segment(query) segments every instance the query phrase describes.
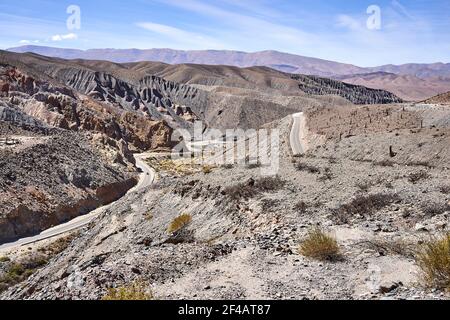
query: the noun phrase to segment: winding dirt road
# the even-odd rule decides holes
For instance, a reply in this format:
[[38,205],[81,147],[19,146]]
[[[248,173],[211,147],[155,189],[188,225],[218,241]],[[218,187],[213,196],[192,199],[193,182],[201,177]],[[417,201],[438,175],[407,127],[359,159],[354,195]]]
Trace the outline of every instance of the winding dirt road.
[[293,119],[293,124],[290,135],[290,144],[294,155],[300,155],[306,152],[308,147],[308,143],[306,137],[306,118],[303,112],[292,115]]
[[[7,243],[0,246],[0,251],[5,250],[10,250],[22,246],[27,245],[52,238],[63,234],[83,227],[89,224],[95,218],[111,207],[122,198],[121,198],[116,201],[104,206],[100,207],[85,215],[76,218],[68,222],[46,230],[38,235],[21,239],[11,243]],[[137,154],[135,157],[137,167],[142,170],[139,181],[136,186],[130,189],[125,196],[133,192],[139,191],[151,185],[155,179],[155,171],[145,163],[144,158],[148,155],[144,154]]]

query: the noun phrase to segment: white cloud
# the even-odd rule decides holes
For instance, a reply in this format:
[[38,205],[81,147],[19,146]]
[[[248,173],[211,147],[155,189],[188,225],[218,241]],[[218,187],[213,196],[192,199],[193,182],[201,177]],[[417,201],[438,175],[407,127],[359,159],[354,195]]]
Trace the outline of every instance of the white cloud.
[[149,22],[143,22],[141,23],[137,23],[137,27],[138,26],[147,30],[161,34],[172,37],[182,37],[187,35],[190,34],[190,33],[180,29],[173,27],[165,25]]
[[340,27],[347,28],[353,31],[358,31],[362,29],[362,26],[360,22],[356,19],[348,15],[342,14],[340,15],[338,15],[336,19],[337,21],[337,26]]
[[77,34],[73,33],[68,33],[70,34],[56,35],[55,35],[51,37],[51,41],[55,41],[56,42],[66,40],[74,40],[78,39],[78,38]]
[[202,46],[200,47],[206,46],[210,48],[224,48],[224,45],[211,37],[203,35],[198,33],[186,31],[178,28],[166,25],[150,22],[141,22],[136,24],[137,26],[146,30],[165,36],[171,40],[183,45],[191,47]]
[[215,20],[228,26],[225,28],[218,28],[212,31],[221,38],[228,37],[231,43],[238,44],[233,47],[239,47],[241,43],[245,43],[249,45],[253,45],[254,50],[264,50],[272,48],[276,48],[279,50],[291,51],[292,44],[299,46],[314,45],[317,41],[317,36],[302,29],[269,19],[268,15],[262,15],[257,13],[249,14],[244,14],[242,10],[236,11],[226,9],[197,0],[185,0],[181,1],[175,0],[158,0],[168,5],[199,14]]
[[28,44],[32,42],[29,40],[20,40],[19,43],[22,44]]

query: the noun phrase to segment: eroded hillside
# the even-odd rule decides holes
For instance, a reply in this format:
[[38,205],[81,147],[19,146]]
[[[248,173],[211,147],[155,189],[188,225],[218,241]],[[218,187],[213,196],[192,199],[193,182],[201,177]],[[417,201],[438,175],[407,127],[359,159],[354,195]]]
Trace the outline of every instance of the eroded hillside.
[[[157,298],[166,299],[282,299],[363,299],[386,298],[444,299],[448,297],[441,282],[426,282],[418,255],[427,241],[448,231],[449,217],[450,109],[446,105],[404,104],[393,94],[317,77],[287,74],[267,68],[186,65],[172,66],[155,63],[119,64],[103,61],[62,60],[29,54],[20,55],[0,52],[0,241],[4,242],[35,233],[115,200],[111,206],[104,207],[91,223],[82,227],[47,261],[34,268],[31,276],[24,272],[16,277],[13,269],[18,249],[1,250],[0,269],[1,299],[101,299],[113,288],[128,288],[138,282]],[[270,150],[271,156],[279,156],[275,174],[267,176],[260,158],[240,154],[239,163],[225,165],[205,162],[239,150],[236,145],[219,143],[212,154],[199,154],[181,159],[170,158],[171,134],[177,128],[190,128],[195,120],[204,120],[208,128],[264,128],[280,133],[279,149]],[[320,256],[313,248],[305,249],[306,240],[319,232],[325,233],[334,251]],[[150,170],[138,176],[134,152],[147,152],[146,161],[158,175],[155,183]],[[30,245],[28,255],[43,250]],[[293,152],[293,145],[300,144],[302,152]],[[140,188],[126,193],[139,180]],[[246,151],[255,146],[248,141]]]
[[[449,126],[435,123],[423,126],[423,110],[408,106],[369,106],[340,109],[310,109],[307,113],[307,153],[293,156],[289,139],[293,118],[288,117],[265,126],[281,130],[280,167],[277,176],[262,176],[259,165],[229,165],[206,168],[186,160],[173,161],[154,154],[147,161],[158,170],[158,182],[151,188],[126,197],[88,228],[89,232],[75,239],[68,248],[37,273],[22,284],[5,292],[2,298],[63,299],[98,299],[103,297],[111,287],[125,287],[139,280],[159,299],[379,299],[387,297],[397,299],[446,299],[446,293],[423,282],[416,255],[430,236],[438,236],[448,229],[449,215]],[[338,253],[322,260],[305,256],[300,249],[302,242],[318,226],[337,240]],[[356,124],[349,134],[341,134],[340,125]],[[336,126],[326,124],[332,120]]]

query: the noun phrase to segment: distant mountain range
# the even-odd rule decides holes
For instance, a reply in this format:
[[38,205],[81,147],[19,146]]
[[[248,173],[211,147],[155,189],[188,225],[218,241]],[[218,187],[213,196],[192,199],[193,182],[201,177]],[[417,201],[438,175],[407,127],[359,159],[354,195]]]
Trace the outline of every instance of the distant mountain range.
[[250,53],[235,51],[218,50],[186,51],[167,49],[150,49],[146,50],[132,49],[95,49],[87,50],[67,49],[37,46],[22,46],[8,49],[8,51],[21,53],[30,52],[46,56],[68,59],[104,60],[119,63],[150,61],[162,62],[170,64],[189,64],[226,65],[241,67],[266,66],[284,72],[297,74],[314,75],[342,80],[347,83],[363,85],[371,88],[388,90],[407,100],[423,100],[430,97],[450,90],[450,63],[389,65],[367,68],[337,62],[273,51],[265,51]]
[[397,74],[379,71],[371,73],[350,75],[338,76],[333,77],[333,78],[347,83],[364,86],[370,88],[387,90],[408,101],[420,101],[432,96],[434,96],[446,92],[450,90],[450,81],[448,78],[438,77],[421,78],[417,76],[408,74]]

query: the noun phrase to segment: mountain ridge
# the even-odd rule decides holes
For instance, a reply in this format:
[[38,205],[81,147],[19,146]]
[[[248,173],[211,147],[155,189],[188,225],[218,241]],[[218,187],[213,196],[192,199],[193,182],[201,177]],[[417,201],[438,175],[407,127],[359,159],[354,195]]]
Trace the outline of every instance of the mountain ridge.
[[[430,72],[435,71],[440,73],[443,67],[445,75],[450,76],[450,63],[439,62],[429,63],[407,63],[398,65],[392,64],[370,67],[363,67],[344,62],[340,62],[288,53],[275,50],[266,50],[253,52],[249,52],[234,50],[178,50],[167,48],[137,49],[136,48],[126,49],[102,48],[82,50],[81,49],[61,48],[43,46],[25,45],[26,46],[12,47],[5,50],[19,53],[32,52],[40,54],[68,59],[105,60],[121,63],[147,61],[154,61],[163,62],[171,64],[192,63],[205,64],[219,64],[232,65],[240,67],[259,66],[267,66],[277,69],[297,67],[296,72],[299,66],[285,61],[281,62],[264,63],[258,66],[257,62],[250,63],[241,57],[259,57],[262,61],[271,55],[278,59],[280,58],[302,60],[312,62],[316,62],[350,68],[354,72],[336,72],[336,74],[346,75],[355,74],[359,71],[364,71],[360,73],[371,73],[380,71],[398,74],[413,74],[414,70],[416,71],[416,76],[429,76],[423,69],[427,69]],[[215,57],[202,57],[196,58],[192,56],[196,54],[236,55],[242,59],[233,64],[226,63],[226,60],[220,63],[212,63],[197,61],[193,61],[196,59],[213,60]],[[106,53],[114,55],[112,60],[104,56],[93,58],[96,54],[104,54]],[[125,56],[125,54],[134,54],[135,56]],[[325,76],[328,74],[313,74]]]
[[339,80],[349,84],[360,85],[370,88],[391,91],[404,100],[411,101],[421,101],[439,94],[447,92],[450,88],[450,63],[435,62],[430,64],[412,63],[397,65],[390,64],[374,67],[362,67],[344,63],[286,53],[273,50],[268,50],[257,52],[248,52],[228,50],[194,50],[188,51],[163,48],[164,49],[90,49],[86,50],[58,48],[29,45],[7,49],[12,52],[21,53],[29,52],[41,55],[71,60],[105,60],[118,64],[124,64],[146,62],[155,62],[173,65],[186,65],[190,64],[220,66],[232,66],[242,68],[265,67],[285,73],[309,75],[329,78]]

